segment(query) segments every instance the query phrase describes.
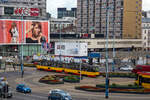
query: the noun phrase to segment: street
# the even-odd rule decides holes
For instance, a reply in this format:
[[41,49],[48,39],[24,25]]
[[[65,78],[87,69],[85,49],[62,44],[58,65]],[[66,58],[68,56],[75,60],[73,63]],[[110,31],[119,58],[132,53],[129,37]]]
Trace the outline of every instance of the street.
[[[61,73],[48,72],[36,70],[35,68],[24,67],[24,71],[25,69],[24,78],[21,78],[21,75],[19,71],[12,71],[14,70],[7,71],[6,69],[6,72],[1,71],[0,76],[2,77],[6,77],[10,86],[11,87],[13,92],[13,97],[9,99],[12,100],[47,100],[48,98],[48,93],[50,89],[61,89],[66,91],[70,93],[73,99],[74,100],[105,100],[105,93],[99,92],[89,92],[77,90],[74,89],[75,86],[86,85],[90,85],[94,86],[99,83],[103,83],[105,82],[105,78],[101,77],[93,78],[84,77],[84,79],[80,82],[82,83],[66,83],[66,82],[63,84],[52,85],[40,83],[38,81],[40,78],[48,74],[52,75],[55,74],[59,74]],[[109,99],[107,100],[149,100],[150,96],[149,94],[130,94],[114,93],[110,93],[109,95]],[[19,83],[24,83],[28,85],[32,90],[32,93],[25,93],[27,94],[16,92],[15,87],[16,89],[16,84],[18,84]],[[113,84],[113,82],[117,82],[121,84],[130,83],[134,82],[134,79],[129,79],[111,78],[110,80]],[[8,100],[6,99],[1,99],[4,100]]]

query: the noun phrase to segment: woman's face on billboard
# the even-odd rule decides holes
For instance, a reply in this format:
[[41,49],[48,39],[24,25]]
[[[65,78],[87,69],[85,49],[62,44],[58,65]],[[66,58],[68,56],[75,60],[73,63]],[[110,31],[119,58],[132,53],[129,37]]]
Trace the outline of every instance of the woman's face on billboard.
[[39,27],[37,23],[34,27],[33,31],[33,35],[36,37],[38,37],[40,33],[41,29]]

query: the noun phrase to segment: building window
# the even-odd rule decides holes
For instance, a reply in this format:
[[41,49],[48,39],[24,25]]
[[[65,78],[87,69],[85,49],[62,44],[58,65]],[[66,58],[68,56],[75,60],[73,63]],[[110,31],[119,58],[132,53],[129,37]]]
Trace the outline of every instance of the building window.
[[91,45],[91,42],[88,42],[88,45]]

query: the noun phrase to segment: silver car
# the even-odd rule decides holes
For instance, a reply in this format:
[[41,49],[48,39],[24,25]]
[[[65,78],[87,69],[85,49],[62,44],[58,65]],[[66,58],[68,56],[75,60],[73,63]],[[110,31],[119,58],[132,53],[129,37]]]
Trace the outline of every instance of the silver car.
[[126,66],[121,66],[119,69],[119,70],[124,71],[129,71],[133,70],[133,67],[130,65],[124,65]]

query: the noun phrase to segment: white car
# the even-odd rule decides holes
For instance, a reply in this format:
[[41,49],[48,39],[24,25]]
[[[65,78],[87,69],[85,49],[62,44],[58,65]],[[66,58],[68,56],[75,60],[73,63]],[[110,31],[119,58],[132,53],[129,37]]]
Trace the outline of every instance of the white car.
[[129,71],[133,70],[133,67],[129,65],[124,65],[126,66],[121,66],[119,69],[122,71]]
[[9,62],[12,63],[13,61],[13,60],[9,58],[5,60],[7,61],[5,62]]

